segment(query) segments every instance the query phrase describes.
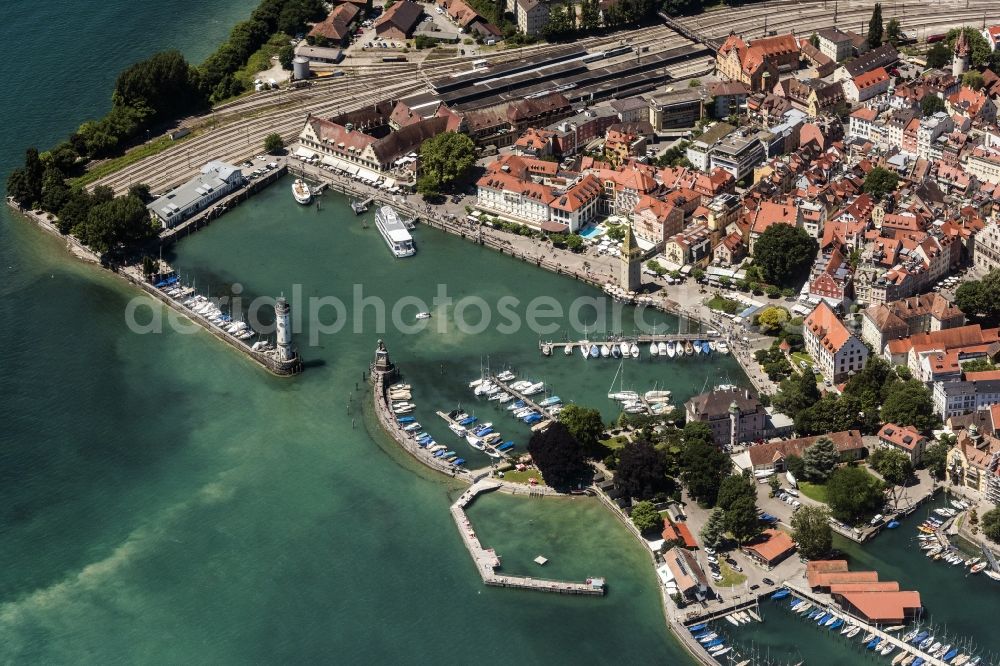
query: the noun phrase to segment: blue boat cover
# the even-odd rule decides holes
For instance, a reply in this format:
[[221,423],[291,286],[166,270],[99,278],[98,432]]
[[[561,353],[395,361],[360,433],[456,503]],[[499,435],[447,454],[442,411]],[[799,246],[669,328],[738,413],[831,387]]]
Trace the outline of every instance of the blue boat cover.
[[703,630],[707,628],[707,623],[701,623],[688,628],[690,632],[695,633]]

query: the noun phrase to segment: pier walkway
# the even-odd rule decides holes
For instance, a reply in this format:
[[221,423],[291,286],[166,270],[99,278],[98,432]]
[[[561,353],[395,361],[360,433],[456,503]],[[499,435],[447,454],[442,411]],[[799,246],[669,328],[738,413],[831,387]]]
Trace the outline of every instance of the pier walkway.
[[489,380],[519,400],[523,401],[526,406],[536,411],[544,418],[532,426],[531,431],[536,432],[544,430],[551,425],[552,420],[544,408],[539,405],[519,391],[512,389],[509,383],[500,380],[494,375],[490,375]]
[[[898,649],[923,659],[925,664],[933,666],[947,666],[943,660],[938,659],[908,643],[904,642],[901,638],[888,633],[873,625],[869,624],[832,604],[828,600],[824,600],[796,585],[786,583],[785,586],[796,595],[812,602],[817,606],[825,608],[831,612],[845,619],[849,618],[851,622],[861,627],[863,633],[873,634],[881,639],[887,639],[892,644]],[[893,655],[898,655],[898,651],[894,651]]]
[[482,546],[465,512],[465,508],[480,494],[501,489],[503,484],[493,480],[484,479],[477,482],[462,494],[451,507],[451,513],[465,545],[469,552],[484,583],[489,586],[536,590],[564,594],[598,596],[605,595],[604,578],[591,578],[584,582],[569,582],[499,574],[495,571],[500,567],[500,559],[494,550]]

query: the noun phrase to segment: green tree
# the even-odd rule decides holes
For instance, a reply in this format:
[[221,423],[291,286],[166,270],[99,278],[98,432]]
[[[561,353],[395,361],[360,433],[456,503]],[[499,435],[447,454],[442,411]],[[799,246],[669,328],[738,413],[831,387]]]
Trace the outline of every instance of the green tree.
[[965,362],[961,364],[963,372],[977,372],[995,370],[997,366],[987,358],[978,358],[971,361]]
[[981,518],[981,525],[984,535],[992,541],[996,542],[1000,542],[1000,508],[995,508],[983,514]]
[[420,161],[421,177],[431,178],[438,188],[444,188],[461,179],[465,176],[475,163],[476,156],[474,143],[467,135],[455,132],[444,132],[423,142],[420,149]]
[[544,431],[534,433],[529,441],[528,450],[548,485],[555,488],[564,489],[571,488],[586,479],[590,471],[584,460],[581,448],[576,440],[562,423],[556,422]]
[[810,481],[823,484],[831,475],[839,460],[839,454],[832,440],[827,437],[821,437],[803,451],[803,458],[805,477]]
[[794,477],[797,482],[805,479],[805,464],[803,459],[799,455],[791,454],[785,458],[785,469]]
[[857,399],[849,396],[843,396],[839,398],[831,394],[826,394],[814,405],[800,412],[795,418],[795,430],[804,435],[814,435],[860,428],[861,424],[860,415],[860,404]]
[[987,64],[990,60],[993,50],[991,45],[978,29],[968,26],[960,28],[953,28],[948,32],[945,40],[949,49],[953,51],[959,32],[964,32],[967,40],[971,48],[970,56],[971,64],[976,67]]
[[758,517],[755,497],[742,496],[735,500],[733,504],[725,512],[725,525],[727,530],[741,545],[747,543],[760,535],[762,530],[761,523]]
[[647,499],[671,489],[672,485],[666,474],[666,463],[663,453],[645,439],[627,443],[620,452],[614,478],[615,485],[629,498]]
[[895,191],[898,184],[898,175],[894,172],[881,167],[874,167],[866,176],[864,181],[863,190],[876,199],[880,199],[887,194]]
[[768,483],[770,490],[769,497],[775,497],[781,490],[781,483],[779,478],[776,473],[768,478]]
[[962,75],[962,85],[977,91],[982,89],[985,85],[985,81],[982,73],[976,70],[969,70]]
[[7,179],[6,186],[7,195],[11,197],[18,203],[26,207],[30,207],[31,203],[31,193],[24,168],[17,168],[10,172]]
[[892,44],[894,47],[899,45],[903,39],[903,34],[899,20],[895,18],[891,18],[886,25],[885,36],[886,42]]
[[125,247],[141,243],[156,234],[149,214],[143,202],[134,197],[124,196],[101,202],[91,207],[87,214],[86,220],[81,226],[80,230],[74,229],[81,241],[100,254],[115,252]]
[[783,224],[774,224],[767,228],[756,241],[754,247],[754,262],[761,270],[765,280],[772,284],[795,287],[805,279],[818,251],[818,242],[803,229]]
[[815,48],[820,48],[820,41],[817,33],[815,31],[809,38],[809,43]]
[[763,333],[767,335],[773,335],[781,330],[790,317],[788,311],[783,308],[773,306],[769,306],[761,311],[758,316],[758,322]]
[[849,466],[836,469],[826,483],[827,502],[834,517],[851,526],[880,511],[885,501],[882,482],[862,468]]
[[799,551],[804,556],[809,559],[819,559],[824,557],[832,550],[832,530],[829,522],[830,512],[826,507],[818,506],[801,506],[793,515],[791,519],[791,525],[793,529],[793,539],[797,542]]
[[884,29],[882,16],[881,3],[876,3],[874,7],[872,15],[869,24],[867,40],[870,48],[874,49],[882,45]]
[[701,439],[693,439],[685,443],[681,458],[682,474],[682,479],[687,486],[690,496],[701,504],[707,506],[711,506],[715,504],[722,481],[729,474],[731,467],[731,461],[727,455],[712,444],[707,443]]
[[580,27],[581,31],[587,32],[595,30],[600,26],[600,8],[598,0],[583,0],[581,4],[580,23]]
[[932,475],[939,480],[944,479],[947,460],[947,454],[950,448],[951,443],[947,441],[935,441],[927,446],[922,457],[921,461]]
[[662,532],[664,525],[662,517],[656,510],[651,502],[647,501],[640,501],[632,509],[630,517],[636,528],[642,533]]
[[58,214],[57,225],[61,233],[66,234],[78,227],[83,229],[90,209],[95,202],[87,191],[82,186],[72,189]]
[[944,102],[941,98],[934,94],[927,94],[921,101],[921,111],[923,116],[928,117],[946,110]]
[[569,404],[560,412],[559,419],[585,452],[594,449],[604,432],[604,424],[600,413],[597,409],[582,407],[575,404]]
[[701,538],[704,545],[711,548],[717,547],[722,540],[725,530],[725,513],[721,508],[716,508],[710,513],[708,518],[700,533]]
[[794,375],[781,382],[779,390],[772,399],[773,406],[779,411],[794,418],[797,414],[813,405],[822,398],[814,376],[812,372],[806,371],[798,375]]
[[25,178],[25,185],[29,193],[29,201],[32,205],[40,201],[42,194],[45,168],[41,161],[37,149],[33,148],[27,149],[26,153],[24,170]]
[[284,147],[284,142],[280,134],[276,133],[270,133],[265,137],[264,144],[264,149],[267,153],[276,154],[282,151]]
[[968,316],[993,322],[1000,318],[1000,271],[992,270],[980,280],[974,280],[963,282],[956,291],[955,302]]
[[920,380],[912,379],[894,383],[889,387],[881,412],[881,418],[883,422],[890,422],[905,426],[912,426],[921,432],[928,433],[941,422],[934,411],[930,390]]
[[57,213],[65,203],[69,196],[69,188],[66,184],[62,172],[54,166],[50,165],[45,169],[42,184],[41,204],[43,209],[53,213]]
[[756,501],[756,490],[752,480],[739,474],[733,474],[723,479],[720,485],[716,502],[716,506],[727,512],[740,498],[748,497]]
[[286,45],[281,47],[278,52],[278,59],[282,68],[286,70],[291,70],[293,65],[294,55],[294,48],[290,45]]
[[137,198],[145,203],[149,203],[152,199],[150,188],[146,183],[137,183],[130,186],[127,193],[128,196],[132,196]]
[[929,48],[926,57],[928,67],[938,69],[946,67],[952,61],[952,51],[946,42],[938,42]]
[[868,464],[889,484],[895,486],[901,486],[910,480],[913,474],[913,467],[909,457],[900,451],[880,447],[870,454]]

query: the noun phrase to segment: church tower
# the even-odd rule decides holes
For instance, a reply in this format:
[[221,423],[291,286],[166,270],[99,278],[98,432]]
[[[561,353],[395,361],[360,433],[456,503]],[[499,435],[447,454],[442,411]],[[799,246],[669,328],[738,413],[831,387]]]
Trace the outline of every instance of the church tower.
[[627,227],[620,259],[620,284],[621,288],[631,292],[638,291],[641,286],[641,261],[642,253],[634,236],[631,226]]
[[968,70],[970,63],[970,54],[971,50],[965,30],[962,28],[956,40],[954,51],[952,67],[952,74],[956,79],[960,79],[963,74]]

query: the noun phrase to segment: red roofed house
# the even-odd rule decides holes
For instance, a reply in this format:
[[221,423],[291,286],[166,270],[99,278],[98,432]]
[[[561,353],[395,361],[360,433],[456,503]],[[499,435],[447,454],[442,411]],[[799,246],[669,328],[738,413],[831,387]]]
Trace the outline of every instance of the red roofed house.
[[704,598],[709,590],[709,584],[704,572],[692,553],[685,549],[676,547],[667,551],[663,556],[669,579],[676,584],[679,593],[683,596],[691,598]]
[[411,35],[422,18],[423,12],[422,6],[409,0],[399,0],[383,13],[376,21],[374,25],[376,33],[379,37],[393,39],[406,39]]
[[713,259],[714,263],[725,266],[732,266],[739,263],[746,254],[746,249],[740,233],[736,231],[722,239],[713,251]]
[[322,47],[329,46],[344,46],[351,33],[353,24],[361,12],[359,8],[351,4],[340,4],[322,22],[315,24],[307,36],[309,43]]
[[922,607],[919,591],[872,591],[870,592],[842,592],[834,595],[835,600],[846,610],[860,616],[870,623],[891,624],[902,624],[919,613]]
[[870,71],[858,75],[844,82],[843,87],[845,98],[852,103],[864,102],[887,92],[890,84],[890,77],[884,67],[878,67]]
[[838,384],[846,380],[852,372],[860,371],[867,361],[868,349],[855,335],[850,332],[836,314],[825,301],[821,301],[804,321],[803,331],[806,351],[813,358],[826,379]]
[[664,519],[664,528],[661,535],[664,540],[667,544],[675,543],[676,546],[682,542],[684,547],[690,549],[697,548],[698,545],[689,528],[683,523],[674,523],[667,519]]
[[800,55],[798,44],[794,36],[790,34],[764,38],[746,43],[734,33],[730,34],[717,53],[716,62],[717,72],[730,80],[742,82],[749,86],[754,93],[768,90],[776,82],[779,71],[797,68]]
[[743,546],[742,550],[749,556],[768,568],[772,568],[782,561],[794,552],[796,547],[791,538],[784,532],[774,529],[766,529],[762,534],[753,544]]
[[662,248],[666,239],[681,232],[684,221],[684,215],[681,208],[670,203],[662,201],[651,196],[642,194],[631,215],[634,233],[636,237]]
[[769,227],[775,224],[785,224],[791,226],[800,226],[800,216],[798,207],[792,204],[787,204],[765,201],[760,204],[756,211],[752,215],[752,221],[749,234],[749,252],[753,254],[755,242]]
[[986,122],[991,122],[996,119],[996,107],[987,95],[982,91],[977,91],[963,85],[959,91],[946,98],[947,106],[950,113],[956,113],[974,120],[980,120]]
[[928,443],[927,438],[922,435],[912,426],[899,426],[893,423],[885,423],[878,433],[878,443],[880,447],[888,449],[895,449],[907,455],[913,465],[918,464]]
[[833,442],[842,462],[860,459],[865,455],[865,444],[859,430],[849,430],[817,436],[775,441],[748,447],[733,457],[734,464],[742,470],[781,472],[785,470],[785,459],[792,455],[802,457],[805,449],[814,444],[821,436],[829,438]]

